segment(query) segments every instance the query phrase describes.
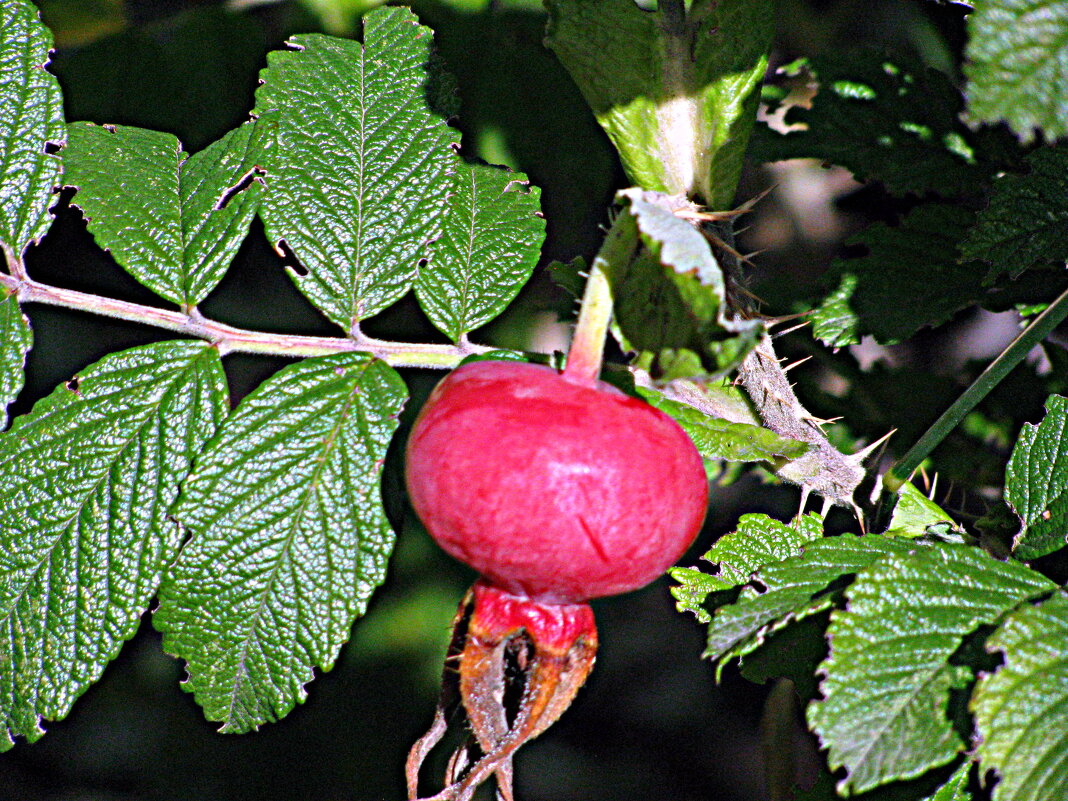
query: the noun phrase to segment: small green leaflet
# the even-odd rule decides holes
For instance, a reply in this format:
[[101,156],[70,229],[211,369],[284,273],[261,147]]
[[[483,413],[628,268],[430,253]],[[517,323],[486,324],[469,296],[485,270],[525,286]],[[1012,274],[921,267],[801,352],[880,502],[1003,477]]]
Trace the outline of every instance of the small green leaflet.
[[887,554],[907,551],[913,545],[907,541],[875,535],[845,535],[816,539],[804,544],[801,554],[766,566],[756,571],[755,577],[764,588],[762,592],[751,586],[744,587],[736,602],[716,610],[709,631],[705,657],[718,660],[717,671],[733,658],[743,656],[759,647],[770,633],[790,623],[826,609],[836,601],[836,594],[825,592],[832,583],[856,573]]
[[12,735],[32,741],[41,737],[40,718],[59,720],[134,632],[167,567],[179,551],[180,534],[168,513],[194,457],[227,413],[227,387],[217,349],[201,342],[169,341],[109,355],[36,404],[0,438],[0,680],[0,751],[12,746]]
[[897,499],[886,534],[890,536],[898,536],[914,538],[932,534],[941,535],[955,528],[952,517],[934,503],[910,482],[905,482],[898,490]]
[[43,236],[51,221],[48,211],[54,186],[61,171],[59,159],[47,152],[49,147],[61,144],[65,136],[61,90],[54,76],[45,69],[52,44],[51,32],[40,22],[36,7],[27,0],[5,0],[0,6],[0,112],[0,258],[20,259],[27,245]]
[[375,9],[363,18],[363,44],[314,34],[290,38],[288,50],[270,53],[254,115],[279,110],[278,139],[268,162],[268,189],[260,212],[271,241],[287,246],[300,261],[291,276],[310,301],[346,331],[401,298],[416,281],[420,260],[429,257],[429,243],[439,235],[452,173],[461,164],[453,151],[461,136],[428,107],[428,61],[433,43],[430,29],[420,26],[412,11],[400,7]]
[[639,387],[637,393],[649,403],[672,417],[686,431],[705,460],[721,460],[747,462],[762,461],[773,462],[780,458],[795,459],[809,451],[811,446],[806,443],[779,436],[770,430],[756,425],[737,423],[721,418],[711,416],[685,403],[668,398],[661,392]]
[[1039,425],[1024,424],[1006,469],[1005,496],[1024,525],[1015,538],[1014,556],[1021,559],[1035,559],[1064,547],[1068,538],[1068,424],[1068,398],[1052,394],[1046,401],[1047,414]]
[[0,426],[6,427],[8,405],[16,399],[24,384],[24,367],[26,356],[32,346],[33,335],[28,321],[21,311],[15,296],[0,287]]
[[208,720],[223,722],[222,732],[244,732],[281,717],[304,698],[315,668],[330,669],[356,618],[383,579],[393,539],[382,505],[379,480],[385,454],[407,394],[402,379],[387,365],[364,354],[347,353],[305,360],[285,368],[244,399],[198,459],[173,513],[190,539],[162,587],[154,624],[164,635],[164,650],[187,661],[186,689],[194,693]]
[[973,801],[973,797],[968,788],[972,762],[966,759],[949,779],[934,793],[923,801]]
[[1068,135],[1068,101],[1062,87],[1068,84],[1068,6],[1060,0],[982,0],[968,18],[968,40],[964,65],[969,116],[976,122],[995,123],[1004,120],[1027,143],[1039,129],[1049,141]]
[[767,62],[767,53],[774,27],[773,7],[765,0],[695,0],[682,19],[669,19],[667,13],[642,11],[632,0],[549,0],[550,21],[546,41],[570,73],[619,152],[630,181],[643,188],[673,194],[683,194],[716,208],[726,208],[733,200]]
[[674,210],[686,207],[685,201],[655,192],[627,188],[617,198],[626,205],[635,222],[642,247],[633,262],[620,274],[609,276],[615,300],[615,318],[625,349],[642,351],[654,358],[665,352],[674,359],[680,349],[695,353],[694,368],[713,374],[724,373],[736,366],[755,345],[763,329],[759,321],[737,319],[730,315],[725,299],[725,281],[723,272],[704,236],[692,225],[674,214]]
[[1000,562],[976,547],[944,543],[886,557],[859,573],[846,592],[847,608],[833,612],[828,632],[832,652],[821,667],[823,699],[808,706],[808,722],[827,750],[830,768],[846,767],[848,776],[839,783],[839,792],[861,792],[891,781],[911,778],[950,761],[965,747],[947,716],[950,690],[968,681],[970,669],[949,662],[966,637],[983,624],[992,624],[1023,601],[1053,590],[1052,581],[1016,562]]
[[933,191],[949,198],[978,191],[995,167],[977,163],[972,144],[976,136],[958,119],[963,106],[960,93],[947,76],[933,69],[891,62],[881,53],[869,50],[812,59],[807,69],[818,80],[819,88],[810,108],[791,106],[786,113],[785,124],[806,126],[802,129],[779,134],[762,123],[755,129],[750,156],[764,162],[796,158],[814,158],[846,167],[860,180],[879,180],[892,194],[923,194]]
[[980,212],[974,225],[961,245],[961,252],[965,258],[983,260],[991,264],[986,279],[988,283],[1005,273],[1015,279],[1032,267],[1068,260],[1068,146],[1042,147],[1025,158],[1030,170],[1027,174],[1006,174],[995,181],[988,206]]
[[851,240],[849,244],[866,246],[868,253],[860,258],[835,260],[826,279],[837,284],[812,315],[814,335],[830,346],[837,347],[858,343],[863,335],[872,334],[879,343],[889,344],[908,338],[923,326],[939,324],[983,295],[982,272],[974,263],[959,263],[957,245],[972,221],[972,213],[962,207],[929,202],[917,207],[896,227],[876,223]]
[[91,234],[133,277],[165,299],[184,307],[195,306],[218,284],[245,237],[264,188],[256,177],[271,124],[266,119],[241,126],[193,156],[187,156],[177,138],[167,133],[123,126],[100,126],[85,122],[73,123],[68,127],[68,143],[64,149],[65,184],[79,188],[72,202],[84,211]]
[[1068,797],[1068,689],[1068,599],[1062,590],[1038,605],[1025,605],[1008,616],[986,643],[988,650],[1003,652],[1005,661],[995,672],[980,678],[972,699],[978,734],[978,754],[983,770],[994,769],[1000,774],[1000,782],[994,787],[993,801],[1046,801]]
[[540,215],[540,190],[528,187],[524,175],[485,165],[461,165],[454,174],[440,237],[433,245],[428,265],[421,270],[415,288],[420,305],[434,324],[454,341],[500,314],[528,280],[538,259],[545,232],[545,221]]
[[681,584],[671,588],[672,595],[676,598],[678,611],[694,613],[701,622],[708,623],[712,618],[702,606],[710,592],[730,589],[748,582],[755,571],[765,566],[800,554],[805,543],[823,536],[823,521],[815,514],[804,515],[791,524],[784,524],[763,514],[747,514],[740,517],[737,530],[722,537],[701,559],[717,566],[718,572],[712,575],[692,568],[675,568],[670,575]]

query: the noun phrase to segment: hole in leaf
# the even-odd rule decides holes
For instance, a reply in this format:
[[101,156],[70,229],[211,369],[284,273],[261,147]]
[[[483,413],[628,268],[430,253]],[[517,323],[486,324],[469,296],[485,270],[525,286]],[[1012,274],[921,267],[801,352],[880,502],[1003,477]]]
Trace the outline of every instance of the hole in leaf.
[[72,392],[77,393],[79,389],[80,384],[80,380],[78,376],[74,376],[69,380],[65,384],[66,388]]
[[235,196],[249,188],[253,182],[259,181],[261,182],[267,171],[260,167],[256,166],[251,169],[242,176],[237,183],[227,188],[220,196],[213,208],[215,210],[221,210],[225,208]]
[[49,155],[54,155],[58,153],[61,149],[63,143],[52,141],[46,141],[44,147],[44,152]]
[[418,260],[417,265],[420,269],[425,268],[428,264],[428,259],[424,257]]
[[303,277],[309,275],[309,270],[303,265],[285,240],[279,240],[276,245],[276,249],[283,258],[285,266],[294,272],[298,276]]

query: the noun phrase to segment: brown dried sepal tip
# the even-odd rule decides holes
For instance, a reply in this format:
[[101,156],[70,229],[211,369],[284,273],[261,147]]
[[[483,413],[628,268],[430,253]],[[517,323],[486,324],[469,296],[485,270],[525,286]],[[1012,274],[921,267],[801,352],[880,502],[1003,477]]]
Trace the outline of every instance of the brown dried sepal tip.
[[472,761],[467,745],[458,748],[448,762],[444,790],[423,801],[470,801],[479,785],[495,773],[500,799],[512,801],[512,757],[518,748],[544,731],[568,708],[593,666],[597,648],[597,634],[592,610],[587,603],[551,604],[516,596],[479,581],[465,597],[454,621],[452,641],[443,674],[441,698],[430,730],[411,747],[406,767],[408,798],[413,801],[418,798],[418,776],[423,760],[445,734],[449,716],[461,705],[473,733],[479,755]]

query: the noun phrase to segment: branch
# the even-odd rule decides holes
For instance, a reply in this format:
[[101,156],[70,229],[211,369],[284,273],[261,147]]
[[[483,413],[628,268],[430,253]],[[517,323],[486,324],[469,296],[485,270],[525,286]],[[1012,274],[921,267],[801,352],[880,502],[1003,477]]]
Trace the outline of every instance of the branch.
[[36,303],[78,310],[149,325],[207,340],[215,344],[223,355],[235,352],[265,354],[295,357],[318,356],[341,352],[367,352],[395,367],[410,367],[452,369],[469,355],[488,352],[494,349],[464,341],[457,345],[426,344],[384,341],[361,335],[353,338],[305,336],[269,333],[238,328],[206,318],[193,308],[186,312],[168,310],[47,285],[29,278],[16,258],[19,268],[15,270],[10,254],[6,254],[11,275],[0,274],[0,286],[16,294],[19,303]]

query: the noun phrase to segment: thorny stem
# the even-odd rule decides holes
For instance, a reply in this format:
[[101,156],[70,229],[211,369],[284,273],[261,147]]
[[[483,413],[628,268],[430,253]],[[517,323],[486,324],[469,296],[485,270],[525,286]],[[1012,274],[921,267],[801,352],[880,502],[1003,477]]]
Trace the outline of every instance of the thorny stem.
[[628,264],[636,246],[637,231],[634,219],[629,211],[622,211],[615,220],[590,268],[579,314],[563,374],[570,379],[579,383],[592,384],[600,374],[606,337],[613,309],[612,279]]
[[1039,314],[929,428],[904,456],[884,477],[884,486],[890,491],[896,493],[902,484],[907,481],[923,461],[986,395],[1004,379],[1010,371],[1018,365],[1036,345],[1042,341],[1062,322],[1068,317],[1068,289]]
[[362,335],[350,338],[289,335],[242,329],[206,318],[194,308],[184,311],[174,311],[47,285],[29,278],[22,263],[4,250],[10,274],[0,274],[0,286],[16,295],[19,303],[38,303],[83,311],[145,324],[208,340],[216,345],[222,354],[238,352],[298,357],[317,356],[343,352],[368,352],[394,367],[410,367],[452,369],[469,355],[487,352],[493,349],[462,340],[458,345],[427,344],[385,341]]

